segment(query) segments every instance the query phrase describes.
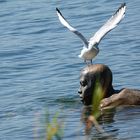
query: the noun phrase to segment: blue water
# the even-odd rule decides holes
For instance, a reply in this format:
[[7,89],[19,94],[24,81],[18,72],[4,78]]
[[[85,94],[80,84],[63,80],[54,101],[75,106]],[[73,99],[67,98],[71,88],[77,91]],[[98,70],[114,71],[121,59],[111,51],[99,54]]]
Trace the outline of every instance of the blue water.
[[[77,92],[79,85],[79,74],[81,70],[85,65],[82,60],[77,57],[82,47],[81,41],[77,37],[62,26],[58,20],[55,10],[56,6],[60,8],[71,24],[84,34],[89,39],[98,29],[112,14],[120,5],[124,0],[113,1],[107,0],[98,1],[90,0],[81,1],[79,0],[64,1],[30,0],[0,0],[0,97],[0,140],[22,140],[45,139],[46,126],[45,122],[46,112],[47,110],[52,118],[58,111],[60,121],[64,121],[64,130],[63,139],[69,140],[84,139],[103,139],[105,138],[98,134],[94,128],[91,134],[88,137],[84,132],[85,127],[81,120],[83,106],[80,100]],[[125,87],[140,89],[140,79],[139,75],[140,71],[140,16],[140,1],[138,0],[132,1],[126,0],[127,7],[126,16],[119,26],[107,35],[100,43],[100,52],[94,63],[103,63],[109,66],[113,72],[114,79],[113,82],[115,88],[119,89]],[[112,121],[109,123],[104,122],[103,127],[110,135],[110,139],[117,139],[138,140],[140,136],[140,131],[139,127],[140,123],[140,118],[139,107],[127,107],[117,109]]]

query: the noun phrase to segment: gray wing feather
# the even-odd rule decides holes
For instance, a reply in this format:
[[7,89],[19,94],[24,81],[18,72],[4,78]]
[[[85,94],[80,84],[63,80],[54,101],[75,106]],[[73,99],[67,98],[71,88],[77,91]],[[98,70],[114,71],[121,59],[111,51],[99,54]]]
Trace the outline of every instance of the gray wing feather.
[[81,33],[71,26],[63,16],[59,9],[57,8],[56,7],[57,14],[61,23],[71,31],[77,35],[83,42],[86,48],[87,46],[88,48],[88,41],[87,40]]
[[115,13],[102,27],[96,32],[92,38],[90,38],[89,43],[90,44],[99,43],[104,36],[110,31],[116,27],[124,17],[125,15],[126,6],[124,2],[118,9]]

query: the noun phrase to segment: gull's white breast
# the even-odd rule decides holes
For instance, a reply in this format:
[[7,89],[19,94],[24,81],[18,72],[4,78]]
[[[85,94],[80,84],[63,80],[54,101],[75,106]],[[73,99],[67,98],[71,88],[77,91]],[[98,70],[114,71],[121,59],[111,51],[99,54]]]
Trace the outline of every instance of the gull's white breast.
[[99,52],[98,48],[95,48],[93,47],[89,49],[89,48],[84,47],[82,50],[80,55],[78,56],[81,58],[85,59],[86,60],[90,60],[94,58],[98,53]]

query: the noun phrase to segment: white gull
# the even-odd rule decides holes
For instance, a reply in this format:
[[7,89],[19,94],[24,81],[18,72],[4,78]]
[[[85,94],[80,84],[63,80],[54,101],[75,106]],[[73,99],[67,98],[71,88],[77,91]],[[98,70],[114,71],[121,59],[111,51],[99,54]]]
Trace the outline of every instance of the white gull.
[[124,2],[118,9],[104,25],[94,34],[94,36],[89,39],[89,41],[77,30],[69,24],[62,14],[58,8],[56,8],[57,14],[61,23],[71,31],[77,35],[82,41],[84,44],[84,46],[82,50],[81,49],[81,54],[78,56],[83,59],[85,60],[83,61],[89,60],[92,64],[92,60],[99,52],[99,50],[98,45],[103,37],[110,31],[116,27],[124,17],[125,15],[126,5]]

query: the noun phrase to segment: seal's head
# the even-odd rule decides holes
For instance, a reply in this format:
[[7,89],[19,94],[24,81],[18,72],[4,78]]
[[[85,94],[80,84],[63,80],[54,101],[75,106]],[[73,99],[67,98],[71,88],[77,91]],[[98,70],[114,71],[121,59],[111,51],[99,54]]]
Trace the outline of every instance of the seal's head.
[[95,87],[97,81],[99,82],[104,93],[104,98],[108,97],[112,95],[114,90],[113,91],[112,80],[112,73],[108,66],[101,64],[92,64],[94,65],[90,65],[86,67],[81,71],[80,78],[80,87],[78,91],[78,92],[80,95],[81,99],[84,104],[84,105],[88,105],[92,104],[93,94],[94,96],[94,91],[96,87],[96,85]]

